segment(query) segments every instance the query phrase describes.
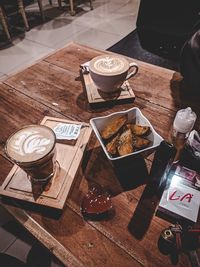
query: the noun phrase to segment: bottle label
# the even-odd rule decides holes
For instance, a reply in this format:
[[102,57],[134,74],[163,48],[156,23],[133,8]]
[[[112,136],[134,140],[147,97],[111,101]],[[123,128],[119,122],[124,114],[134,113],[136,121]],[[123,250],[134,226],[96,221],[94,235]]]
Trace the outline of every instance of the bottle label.
[[188,138],[189,134],[190,133],[182,133],[178,131],[174,128],[173,127],[172,133],[172,137],[175,138],[181,139],[184,140]]
[[173,129],[172,132],[172,142],[173,144],[176,148],[178,150],[182,149],[184,146],[188,137],[189,133],[183,133],[179,132],[175,129]]

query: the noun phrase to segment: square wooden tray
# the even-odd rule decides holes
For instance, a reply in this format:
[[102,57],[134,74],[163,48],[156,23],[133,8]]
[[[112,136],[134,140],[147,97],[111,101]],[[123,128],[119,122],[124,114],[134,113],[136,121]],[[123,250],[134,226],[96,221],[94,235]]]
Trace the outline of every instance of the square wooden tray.
[[118,101],[127,99],[132,100],[136,99],[135,98],[135,95],[128,81],[125,81],[119,91],[115,93],[111,93],[107,94],[100,91],[93,82],[89,73],[85,73],[81,70],[83,77],[83,78],[85,85],[88,101],[90,104],[101,103],[109,101]]
[[58,209],[62,209],[64,205],[74,181],[83,157],[84,151],[89,140],[91,135],[92,130],[89,124],[75,121],[70,121],[68,120],[55,118],[46,116],[41,123],[53,129],[58,123],[66,123],[81,124],[82,126],[77,141],[65,141],[56,143],[56,159],[59,164],[58,165],[56,173],[50,182],[43,191],[37,191],[38,187],[34,192],[32,185],[25,172],[20,168],[16,165],[14,165],[5,180],[0,189],[0,193],[1,195],[24,201],[27,201],[37,205],[40,205]]

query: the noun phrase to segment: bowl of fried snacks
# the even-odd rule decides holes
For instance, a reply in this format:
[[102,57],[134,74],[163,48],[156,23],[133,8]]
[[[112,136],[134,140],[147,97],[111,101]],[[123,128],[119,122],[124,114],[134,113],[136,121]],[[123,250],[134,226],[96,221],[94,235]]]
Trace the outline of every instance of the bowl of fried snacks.
[[119,112],[113,113],[109,115],[101,117],[97,117],[90,120],[90,123],[96,136],[100,143],[105,153],[109,160],[117,160],[131,155],[135,155],[149,151],[153,151],[156,147],[158,147],[163,139],[154,129],[149,121],[142,113],[139,108],[135,107],[128,110]]

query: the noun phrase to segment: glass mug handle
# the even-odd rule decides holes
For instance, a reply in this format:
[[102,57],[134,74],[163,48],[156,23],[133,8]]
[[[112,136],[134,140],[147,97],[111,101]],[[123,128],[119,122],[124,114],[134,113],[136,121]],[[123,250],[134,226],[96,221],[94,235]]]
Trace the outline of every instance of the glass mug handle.
[[138,65],[135,63],[133,62],[129,64],[129,70],[132,68],[134,68],[134,70],[127,74],[126,79],[127,80],[131,78],[132,77],[137,74],[138,70]]

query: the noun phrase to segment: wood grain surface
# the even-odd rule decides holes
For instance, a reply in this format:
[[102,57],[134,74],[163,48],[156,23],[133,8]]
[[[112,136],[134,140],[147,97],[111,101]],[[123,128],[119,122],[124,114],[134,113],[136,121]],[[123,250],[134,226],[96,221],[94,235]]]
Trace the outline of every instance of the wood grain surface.
[[[51,211],[40,209],[36,210],[18,203],[8,200],[2,203],[15,217],[19,221],[63,262],[67,266],[161,266],[191,266],[186,253],[181,253],[176,262],[158,249],[158,242],[160,233],[170,223],[154,215],[159,199],[156,195],[152,194],[148,173],[151,166],[152,155],[146,158],[130,159],[124,160],[113,166],[106,157],[93,133],[90,141],[74,186],[61,214],[57,214]],[[91,118],[106,115],[116,111],[125,110],[135,106],[141,109],[142,113],[147,117],[157,131],[163,138],[167,139],[176,111],[182,107],[191,106],[199,117],[194,127],[199,130],[199,120],[200,110],[199,101],[193,97],[185,86],[179,73],[136,60],[139,67],[138,75],[128,80],[136,96],[134,103],[119,103],[113,102],[93,107],[89,105],[86,93],[83,88],[83,81],[80,75],[80,65],[98,55],[109,52],[96,50],[76,43],[72,43],[62,49],[3,81],[0,85],[1,112],[0,121],[2,127],[0,133],[0,164],[1,168],[0,183],[2,183],[13,165],[5,159],[3,148],[7,138],[14,131],[25,125],[33,123],[40,123],[45,115],[80,121],[88,123]],[[110,192],[114,208],[108,217],[98,221],[90,220],[84,220],[80,211],[81,200],[88,190],[89,185],[94,182],[100,184]]]
[[84,83],[85,90],[87,95],[87,98],[89,103],[94,105],[99,103],[111,101],[113,102],[117,101],[121,101],[122,103],[126,102],[123,100],[129,100],[129,102],[133,102],[135,98],[135,95],[128,81],[125,81],[121,87],[121,89],[116,92],[107,94],[99,90],[92,80],[90,73],[83,73],[85,72],[81,70],[80,72],[81,72]]
[[1,195],[10,197],[27,202],[27,201],[34,205],[41,205],[62,210],[71,189],[75,180],[81,164],[85,150],[90,138],[92,130],[91,126],[88,124],[80,122],[57,118],[53,117],[45,116],[41,123],[42,124],[54,129],[58,123],[71,124],[81,125],[79,136],[75,142],[71,142],[61,141],[56,143],[55,166],[55,173],[51,180],[45,187],[41,185],[37,184],[31,183],[31,179],[27,178],[27,173],[22,170],[21,168],[16,165],[12,168],[10,172],[4,181],[0,189],[0,193]]

